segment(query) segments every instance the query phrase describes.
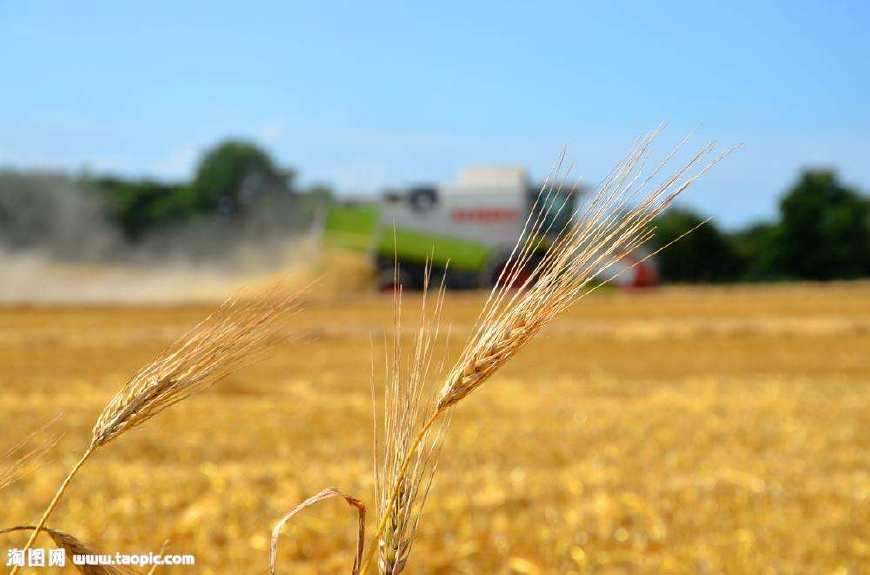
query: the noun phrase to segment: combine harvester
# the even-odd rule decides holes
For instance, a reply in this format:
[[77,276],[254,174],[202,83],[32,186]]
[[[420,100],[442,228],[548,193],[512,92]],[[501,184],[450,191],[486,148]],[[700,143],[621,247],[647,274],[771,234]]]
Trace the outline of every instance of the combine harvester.
[[[377,271],[378,287],[383,290],[392,290],[396,276],[406,288],[421,289],[424,279],[424,270],[427,259],[432,259],[433,281],[438,282],[449,262],[446,284],[452,288],[489,288],[497,281],[528,218],[544,216],[544,228],[554,232],[540,239],[540,251],[544,250],[557,231],[568,225],[584,192],[581,187],[567,186],[543,202],[538,202],[541,186],[532,184],[522,168],[473,167],[461,171],[455,183],[441,186],[417,186],[385,191],[380,202],[346,202],[333,204],[327,215],[325,225],[326,237],[335,245],[363,250],[369,254]],[[659,283],[653,260],[640,261],[645,254],[632,254],[613,264],[607,272],[616,284],[626,287],[647,287]],[[398,274],[394,266],[397,260],[399,264]]]

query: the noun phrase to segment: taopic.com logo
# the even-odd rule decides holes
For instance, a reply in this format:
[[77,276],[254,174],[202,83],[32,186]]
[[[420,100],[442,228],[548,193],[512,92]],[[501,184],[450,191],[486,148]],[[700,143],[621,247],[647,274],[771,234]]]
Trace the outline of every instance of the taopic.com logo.
[[29,549],[25,554],[24,549],[11,548],[7,550],[6,566],[15,567],[63,567],[69,564],[77,566],[193,566],[197,562],[193,554],[158,554],[152,553],[130,554],[123,553],[107,554],[72,554],[68,556],[65,548],[54,548],[50,549],[38,548]]

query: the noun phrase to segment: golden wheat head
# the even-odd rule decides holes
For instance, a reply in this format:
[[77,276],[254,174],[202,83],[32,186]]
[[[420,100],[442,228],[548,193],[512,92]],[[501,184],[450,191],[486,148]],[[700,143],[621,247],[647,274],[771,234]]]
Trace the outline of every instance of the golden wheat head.
[[97,447],[108,443],[126,431],[143,423],[170,406],[211,385],[259,357],[261,353],[279,340],[278,319],[297,307],[298,298],[280,283],[262,291],[244,293],[226,300],[217,311],[197,325],[162,355],[135,375],[106,405],[92,430],[92,446]]
[[[91,440],[83,455],[64,479],[27,542],[25,552],[30,548],[73,477],[94,451],[194,393],[204,389],[255,360],[267,349],[282,340],[278,319],[298,308],[298,295],[282,282],[277,282],[264,289],[245,291],[228,299],[211,315],[178,340],[163,354],[139,372],[108,402],[93,427]],[[18,571],[16,566],[9,575],[13,575]]]
[[[691,156],[685,164],[666,175],[664,170],[688,139],[683,140],[665,159],[650,171],[644,170],[652,144],[660,128],[644,137],[604,180],[583,209],[571,214],[570,223],[562,229],[553,229],[557,218],[546,218],[543,214],[564,210],[567,204],[562,193],[569,170],[563,171],[563,158],[542,189],[519,238],[484,307],[458,361],[454,365],[437,395],[434,413],[419,429],[416,438],[406,451],[393,480],[390,494],[383,505],[384,509],[401,509],[403,499],[417,471],[415,462],[426,455],[425,438],[451,408],[481,386],[526,344],[563,312],[596,288],[596,278],[606,283],[606,272],[619,260],[648,241],[654,234],[652,223],[676,198],[729,152],[714,157],[715,144],[707,144]],[[387,538],[392,527],[390,514],[383,514],[373,539]],[[375,551],[372,544],[363,562],[362,574],[367,572]]]
[[[683,165],[666,176],[661,172],[686,140],[649,173],[643,172],[651,145],[661,128],[646,136],[601,184],[583,211],[574,214],[566,228],[554,230],[544,217],[529,218],[509,260],[484,307],[473,334],[439,394],[438,409],[445,410],[460,401],[478,388],[513,355],[560,314],[596,287],[594,281],[605,281],[608,270],[619,260],[651,239],[654,234],[652,223],[675,199],[727,153],[713,157],[715,145],[711,143],[701,148]],[[561,163],[555,172],[554,183],[546,182],[538,200],[544,207],[541,213],[564,208],[561,192],[564,185]],[[524,269],[533,268],[518,289],[514,290]],[[554,236],[549,246],[540,257],[540,246]]]
[[[433,351],[439,335],[440,317],[444,299],[444,284],[438,289],[433,310],[428,310],[429,270],[427,266],[420,312],[420,324],[414,335],[412,353],[406,358],[402,357],[402,335],[401,328],[402,292],[399,286],[394,293],[394,335],[392,357],[386,358],[387,374],[384,397],[384,440],[382,466],[375,461],[376,479],[376,496],[378,516],[387,524],[378,542],[380,574],[397,575],[403,571],[409,557],[420,516],[435,472],[438,452],[444,425],[425,433],[416,449],[411,450],[421,429],[435,412],[434,396],[426,390],[426,382],[433,365]],[[402,469],[406,459],[412,453],[412,463],[406,473]],[[391,501],[390,496],[395,491],[398,495]]]

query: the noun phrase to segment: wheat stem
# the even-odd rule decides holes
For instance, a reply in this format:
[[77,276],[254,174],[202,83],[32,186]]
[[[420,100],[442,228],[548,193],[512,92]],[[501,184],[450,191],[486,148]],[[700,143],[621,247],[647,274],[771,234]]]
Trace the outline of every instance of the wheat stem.
[[[395,502],[398,496],[406,474],[413,458],[417,450],[424,439],[428,431],[438,419],[443,412],[437,410],[425,423],[404,457],[393,487],[384,509],[391,509]],[[383,513],[377,529],[374,535],[369,549],[363,561],[360,575],[366,575],[375,553],[378,547],[378,543],[386,527],[390,514],[385,512]]]
[[[32,546],[43,527],[59,502],[66,489],[73,478],[85,462],[93,453],[95,446],[91,443],[78,462],[75,464],[59,487],[53,498],[44,512],[29,538],[23,550],[25,554]],[[15,575],[18,571],[18,566],[14,566],[9,575]]]

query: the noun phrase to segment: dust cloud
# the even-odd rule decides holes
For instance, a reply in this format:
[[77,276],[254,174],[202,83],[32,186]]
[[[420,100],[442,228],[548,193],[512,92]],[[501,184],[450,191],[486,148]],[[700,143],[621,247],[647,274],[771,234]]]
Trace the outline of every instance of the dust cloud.
[[82,179],[59,173],[22,173],[0,170],[0,304],[57,303],[165,303],[219,300],[240,286],[265,282],[276,276],[304,285],[319,278],[327,290],[351,289],[364,284],[365,265],[322,249],[320,233],[322,214],[302,209],[291,199],[254,209],[241,221],[218,217],[199,217],[154,231],[134,243],[126,239],[108,219],[95,193],[82,185]]

